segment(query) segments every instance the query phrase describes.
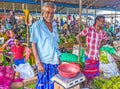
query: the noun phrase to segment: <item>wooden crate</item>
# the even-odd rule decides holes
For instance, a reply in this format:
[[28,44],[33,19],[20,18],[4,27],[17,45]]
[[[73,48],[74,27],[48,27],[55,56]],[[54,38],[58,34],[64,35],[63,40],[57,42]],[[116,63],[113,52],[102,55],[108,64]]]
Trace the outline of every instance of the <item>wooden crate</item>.
[[[22,82],[15,83],[15,82],[11,84],[11,89],[23,88],[29,86],[27,85],[35,84],[37,80],[37,76],[34,77],[29,79],[22,80],[24,81]],[[35,89],[34,87],[33,89]]]
[[19,82],[17,83],[13,82],[11,85],[11,88],[9,89],[12,89],[23,88],[23,82]]
[[75,45],[75,43],[63,43],[65,44],[61,44],[60,43],[59,48],[65,47],[66,48],[73,48],[73,45]]
[[[63,86],[56,82],[54,82],[54,89],[66,89],[66,88],[63,87]],[[78,84],[74,86],[70,88],[67,89],[79,89],[80,89],[80,84]]]
[[37,80],[37,76],[29,79],[25,79],[23,82],[24,87],[28,86],[30,84],[35,84]]

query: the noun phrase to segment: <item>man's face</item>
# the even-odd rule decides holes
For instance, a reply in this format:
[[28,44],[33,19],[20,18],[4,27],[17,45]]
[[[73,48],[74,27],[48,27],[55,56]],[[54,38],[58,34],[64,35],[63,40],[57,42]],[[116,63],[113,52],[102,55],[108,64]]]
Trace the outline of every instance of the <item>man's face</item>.
[[13,11],[10,11],[10,15],[13,15]]
[[98,26],[102,29],[103,25],[104,27],[105,19],[104,18],[100,18],[98,22]]
[[54,8],[46,6],[45,10],[43,10],[43,11],[42,14],[43,12],[43,17],[47,22],[51,22],[54,16]]

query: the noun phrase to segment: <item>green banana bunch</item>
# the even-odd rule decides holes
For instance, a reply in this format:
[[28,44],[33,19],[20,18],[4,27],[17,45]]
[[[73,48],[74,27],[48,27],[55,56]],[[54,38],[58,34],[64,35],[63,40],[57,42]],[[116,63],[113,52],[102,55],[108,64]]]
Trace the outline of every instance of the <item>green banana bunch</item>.
[[100,54],[100,62],[107,64],[109,63],[107,56],[107,53],[105,51],[101,51]]

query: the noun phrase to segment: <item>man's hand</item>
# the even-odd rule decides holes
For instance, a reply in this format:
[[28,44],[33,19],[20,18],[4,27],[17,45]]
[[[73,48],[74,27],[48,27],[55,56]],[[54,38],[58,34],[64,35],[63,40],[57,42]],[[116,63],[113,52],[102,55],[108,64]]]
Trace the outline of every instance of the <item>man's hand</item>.
[[80,47],[87,52],[89,52],[89,47],[82,47],[84,46]]
[[38,67],[38,72],[44,73],[44,68],[41,62],[40,64],[39,62]]

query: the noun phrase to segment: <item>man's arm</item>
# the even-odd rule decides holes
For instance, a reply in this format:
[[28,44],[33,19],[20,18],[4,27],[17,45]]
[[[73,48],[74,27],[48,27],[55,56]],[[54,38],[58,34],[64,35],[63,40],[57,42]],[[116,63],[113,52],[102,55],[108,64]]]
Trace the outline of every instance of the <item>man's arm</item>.
[[80,39],[80,38],[84,36],[85,35],[79,34],[76,36],[76,39],[81,48],[88,52],[89,51],[89,47],[86,46],[84,47]]
[[103,40],[101,43],[100,48],[107,43],[107,40]]
[[4,43],[6,44],[3,44],[1,48],[5,49],[8,45],[9,44]]
[[82,37],[81,33],[80,35],[79,33],[76,37],[76,39],[79,45],[82,47],[82,43],[81,42],[80,37]]
[[36,61],[38,66],[38,71],[43,73],[44,71],[43,65],[42,64],[38,55],[36,44],[37,43],[33,43],[32,41],[32,50]]

